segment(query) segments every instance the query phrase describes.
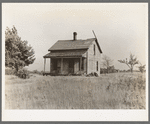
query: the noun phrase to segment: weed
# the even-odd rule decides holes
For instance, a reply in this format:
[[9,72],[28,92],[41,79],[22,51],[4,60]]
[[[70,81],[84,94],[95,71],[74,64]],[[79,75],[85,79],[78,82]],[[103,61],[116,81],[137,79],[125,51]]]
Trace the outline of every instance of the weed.
[[29,79],[25,80],[17,78],[12,78],[8,75],[6,76],[5,97],[5,105],[6,109],[145,109],[146,102],[145,87],[146,85],[145,80],[145,76],[141,73],[133,73],[133,75],[129,74],[118,73],[116,74],[101,75],[100,77],[95,77],[73,76],[46,76],[38,75],[35,77],[33,76]]

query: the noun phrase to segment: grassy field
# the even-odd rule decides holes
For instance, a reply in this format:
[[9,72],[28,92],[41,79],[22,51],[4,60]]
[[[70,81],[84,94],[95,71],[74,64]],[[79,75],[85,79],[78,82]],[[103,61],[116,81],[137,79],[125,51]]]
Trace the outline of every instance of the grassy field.
[[145,109],[146,104],[145,87],[146,84],[145,73],[137,73],[130,74],[132,73],[121,73],[102,75],[99,77],[93,77],[71,76],[48,76],[34,75],[29,79],[21,79],[15,76],[9,75],[5,75],[5,108],[8,109]]

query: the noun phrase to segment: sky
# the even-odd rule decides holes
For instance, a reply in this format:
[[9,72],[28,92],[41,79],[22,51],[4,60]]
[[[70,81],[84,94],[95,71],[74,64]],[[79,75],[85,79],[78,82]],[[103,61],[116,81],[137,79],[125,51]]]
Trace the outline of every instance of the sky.
[[[44,68],[44,61],[43,56],[48,53],[48,49],[55,43],[59,40],[69,40],[73,39],[73,32],[77,32],[77,39],[81,39],[94,38],[92,30],[94,30],[103,53],[102,56],[106,55],[111,58],[116,69],[128,69],[127,65],[117,62],[121,59],[129,58],[130,53],[134,54],[142,64],[146,64],[148,56],[147,51],[148,53],[148,4],[142,3],[2,3],[2,20],[3,34],[7,27],[11,28],[15,26],[22,40],[27,40],[29,44],[34,48],[36,58],[35,62],[27,67],[30,70],[35,70],[42,71]],[[49,70],[49,59],[47,59],[46,70]],[[133,69],[137,69],[136,67]]]

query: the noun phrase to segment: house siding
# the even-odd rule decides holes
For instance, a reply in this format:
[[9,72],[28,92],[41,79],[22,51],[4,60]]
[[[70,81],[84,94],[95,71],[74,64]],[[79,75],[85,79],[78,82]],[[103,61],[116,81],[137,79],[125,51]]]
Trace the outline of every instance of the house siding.
[[[87,68],[87,72],[88,74],[92,72],[96,72],[99,76],[100,74],[100,68],[101,54],[95,41],[93,41],[89,48],[87,52],[88,56],[87,54],[88,58],[87,56],[87,64],[88,62]],[[95,56],[94,53],[94,44],[95,46]],[[97,60],[98,62],[98,72],[97,69]]]

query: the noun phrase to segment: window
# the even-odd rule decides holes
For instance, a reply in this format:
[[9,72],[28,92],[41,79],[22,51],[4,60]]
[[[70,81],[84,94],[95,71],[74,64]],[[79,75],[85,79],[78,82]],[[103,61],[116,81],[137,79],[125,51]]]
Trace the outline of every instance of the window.
[[97,66],[96,67],[98,72],[98,60],[97,62]]
[[94,48],[94,55],[95,55],[95,43],[93,47],[94,47],[93,50]]

